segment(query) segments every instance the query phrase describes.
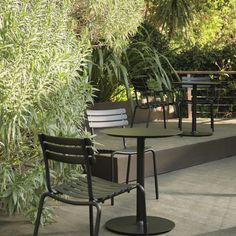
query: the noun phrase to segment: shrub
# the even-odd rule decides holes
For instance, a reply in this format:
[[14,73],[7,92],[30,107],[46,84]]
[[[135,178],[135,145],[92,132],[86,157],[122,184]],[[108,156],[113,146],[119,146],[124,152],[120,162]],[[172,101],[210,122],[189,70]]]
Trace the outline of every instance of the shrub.
[[86,102],[91,101],[92,89],[86,77],[83,72],[87,63],[86,57],[90,54],[89,43],[82,36],[79,42],[74,33],[74,25],[72,20],[69,16],[72,4],[71,0],[2,0],[0,11],[0,116],[0,199],[4,210],[10,213],[29,211],[30,216],[34,216],[34,211],[37,204],[39,193],[44,189],[43,170],[37,137],[38,132],[45,132],[52,135],[60,135],[77,136],[84,132],[81,127],[83,119],[83,114],[86,107]]

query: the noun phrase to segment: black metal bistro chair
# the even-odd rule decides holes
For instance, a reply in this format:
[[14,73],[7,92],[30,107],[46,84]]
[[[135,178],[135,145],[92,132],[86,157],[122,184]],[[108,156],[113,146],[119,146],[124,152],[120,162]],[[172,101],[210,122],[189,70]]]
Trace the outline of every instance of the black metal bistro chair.
[[[217,97],[215,86],[207,85],[198,85],[197,90],[197,98],[196,103],[198,106],[209,107],[210,111],[210,126],[213,132],[214,132],[214,115],[215,117],[214,110],[214,106],[215,100]],[[180,110],[179,108],[180,113],[179,118],[179,126],[182,131],[182,120],[183,114],[182,116],[183,106],[185,105],[192,104],[191,93],[192,89],[192,85],[182,85],[182,92],[183,92],[188,95],[186,96],[182,95],[182,100],[181,99],[180,106]],[[212,79],[208,76],[200,77],[189,77],[185,76],[181,78],[183,82],[193,82],[191,81],[198,82],[206,82],[211,80]],[[188,90],[185,93],[184,90]],[[187,98],[183,99],[185,96]]]
[[[119,109],[97,110],[87,110],[87,114],[88,124],[91,130],[91,134],[95,134],[95,129],[102,128],[121,127],[125,128],[128,124],[127,116],[126,111],[123,107]],[[120,155],[127,156],[128,158],[128,162],[126,176],[126,184],[128,184],[130,171],[131,157],[133,155],[137,155],[137,147],[135,146],[127,146],[125,137],[124,139],[123,137],[123,148],[121,149],[116,150],[108,149],[98,149],[98,153],[101,154],[109,154],[111,157],[111,169],[112,181],[114,181],[114,156],[118,154]],[[156,199],[160,198],[159,197],[158,188],[158,182],[157,169],[155,151],[151,148],[146,146],[145,151],[146,152],[152,152],[153,162],[154,174]],[[113,205],[113,200],[112,203]]]
[[[46,197],[50,197],[61,202],[81,206],[89,206],[89,212],[90,236],[98,236],[99,232],[101,213],[101,205],[104,201],[121,194],[132,190],[138,188],[140,189],[142,193],[145,218],[146,218],[145,193],[143,187],[138,184],[119,184],[101,179],[97,177],[93,177],[91,174],[91,167],[95,160],[91,140],[89,139],[68,138],[48,136],[44,134],[40,134],[39,137],[43,153],[46,175],[47,192],[43,193],[40,199],[36,221],[33,235],[37,236],[44,203]],[[80,176],[79,178],[70,180],[56,186],[52,186],[50,175],[50,169],[49,165],[53,161],[84,166],[85,174]],[[94,228],[93,206],[97,210],[96,213],[95,226]],[[145,219],[143,228],[145,234],[147,231],[147,226]]]
[[146,127],[148,127],[150,122],[151,110],[160,107],[162,108],[163,118],[164,128],[168,127],[167,126],[166,121],[167,121],[166,108],[167,108],[169,112],[169,106],[172,105],[176,106],[176,111],[178,116],[179,114],[179,105],[178,101],[175,101],[174,96],[175,91],[169,90],[164,90],[162,89],[158,90],[154,88],[150,88],[145,80],[141,78],[137,79],[133,79],[131,82],[134,88],[135,98],[135,105],[131,123],[131,127],[133,127],[137,110],[137,109],[148,110],[148,113],[146,121]]

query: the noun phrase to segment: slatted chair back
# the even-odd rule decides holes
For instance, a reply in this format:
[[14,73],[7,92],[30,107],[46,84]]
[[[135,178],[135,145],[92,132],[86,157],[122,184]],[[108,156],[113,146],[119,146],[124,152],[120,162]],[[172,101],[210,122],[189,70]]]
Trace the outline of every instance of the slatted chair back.
[[[161,100],[162,102],[164,92],[162,88],[150,88],[150,86],[148,86],[148,84],[146,80],[146,77],[144,78],[143,79],[141,75],[139,78],[134,79],[133,78],[131,82],[134,88],[136,104],[139,105],[139,103],[140,97],[142,100],[142,104],[144,103],[148,104],[157,102],[158,104]],[[141,95],[141,97],[140,96],[138,95]]]
[[44,134],[40,134],[38,135],[42,150],[44,159],[46,175],[46,181],[47,187],[49,192],[52,192],[50,173],[49,160],[53,161],[65,163],[70,164],[75,164],[84,165],[86,168],[89,188],[92,195],[91,171],[91,166],[94,161],[94,155],[92,147],[92,143],[90,139],[69,138],[49,136]]
[[[88,126],[90,127],[92,135],[93,134],[95,133],[95,129],[102,128],[100,129],[106,128],[121,127],[125,128],[129,123],[128,124],[128,119],[127,115],[126,110],[125,108],[121,108],[117,109],[97,110],[87,110],[87,114]],[[125,148],[126,146],[125,139],[123,139],[123,142]]]

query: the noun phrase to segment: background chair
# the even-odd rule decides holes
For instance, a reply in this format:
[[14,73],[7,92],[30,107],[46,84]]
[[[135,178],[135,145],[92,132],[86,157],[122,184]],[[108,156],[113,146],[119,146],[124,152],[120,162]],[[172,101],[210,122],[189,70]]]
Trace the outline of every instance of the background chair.
[[[197,90],[198,91],[197,96],[197,100],[196,102],[198,106],[207,107],[211,108],[210,109],[210,125],[213,132],[214,130],[214,106],[215,100],[217,97],[215,86],[207,85],[198,85]],[[182,92],[183,92],[188,95],[182,95],[182,99],[180,103],[180,107],[179,126],[182,131],[182,116],[183,106],[185,105],[192,104],[191,96],[192,86],[193,85],[183,85],[182,88]],[[182,81],[190,82],[195,81],[199,81],[204,82],[209,81],[212,79],[208,76],[203,76],[205,77],[182,77]]]
[[175,98],[175,91],[163,89],[162,88],[158,90],[158,88],[148,86],[148,85],[147,81],[141,78],[133,80],[131,82],[134,88],[135,98],[135,106],[133,116],[132,115],[131,127],[133,127],[137,110],[138,109],[143,109],[148,110],[148,113],[146,121],[146,127],[148,127],[149,126],[151,111],[153,109],[160,107],[162,108],[163,118],[163,123],[165,129],[167,126],[166,121],[168,117],[168,115],[166,115],[166,107],[168,112],[169,112],[169,108],[171,104],[172,105],[176,107],[176,112],[178,117],[179,115],[179,104],[177,100]]
[[[121,127],[125,128],[128,124],[127,116],[126,111],[123,107],[119,109],[101,110],[87,110],[87,114],[88,126],[90,127],[92,135],[93,134],[95,134],[95,129],[102,128]],[[126,156],[128,157],[128,161],[126,177],[126,184],[128,184],[130,171],[131,156],[137,154],[137,147],[135,146],[129,147],[127,146],[125,138],[123,138],[123,148],[118,150],[102,149],[98,149],[99,154],[110,154],[111,158],[111,169],[112,181],[114,181],[114,156],[117,154],[121,155]],[[152,152],[153,162],[154,174],[156,199],[160,198],[159,197],[158,192],[158,184],[157,169],[156,162],[155,151],[149,147],[146,147],[145,152]]]
[[[33,235],[37,236],[45,198],[50,197],[56,200],[73,205],[88,206],[89,210],[90,236],[98,236],[99,232],[101,213],[101,204],[106,200],[126,192],[128,192],[138,187],[143,194],[144,214],[146,218],[145,195],[143,187],[138,184],[119,184],[91,176],[91,167],[94,162],[94,158],[91,140],[87,139],[68,138],[48,136],[40,133],[39,138],[43,153],[46,175],[47,192],[43,193],[40,199],[36,221]],[[50,175],[50,171],[49,164],[53,161],[65,163],[84,165],[86,175],[80,176],[79,178],[68,181],[53,187]],[[97,211],[95,223],[95,228],[93,221],[93,207],[95,207]],[[147,228],[146,221],[144,223],[144,231],[146,232]]]

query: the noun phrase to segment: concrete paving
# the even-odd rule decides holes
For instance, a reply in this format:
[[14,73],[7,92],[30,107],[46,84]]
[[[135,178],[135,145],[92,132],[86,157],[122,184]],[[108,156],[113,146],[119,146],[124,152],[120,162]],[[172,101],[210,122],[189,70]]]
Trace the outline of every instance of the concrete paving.
[[[231,157],[212,162],[160,175],[159,176],[160,199],[156,201],[154,193],[154,181],[152,177],[145,179],[145,186],[147,198],[147,207],[148,215],[164,217],[173,220],[177,226],[170,232],[162,235],[169,236],[236,236],[236,186],[235,182],[236,176],[236,156]],[[40,228],[40,235],[75,236],[75,235],[84,236],[89,236],[88,215],[88,211],[86,207],[78,207],[63,205],[56,208],[56,222],[52,224]],[[104,223],[111,218],[119,216],[131,215],[135,214],[135,191],[128,194],[124,194],[116,198],[115,202],[115,206],[110,206],[109,201],[104,204],[102,210],[102,216],[100,236],[117,236],[104,228]],[[10,217],[0,214],[0,236],[27,235],[32,235],[33,227],[23,216],[18,216]]]

